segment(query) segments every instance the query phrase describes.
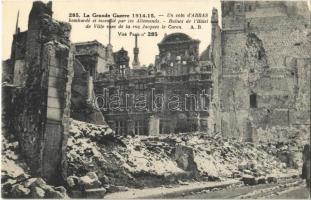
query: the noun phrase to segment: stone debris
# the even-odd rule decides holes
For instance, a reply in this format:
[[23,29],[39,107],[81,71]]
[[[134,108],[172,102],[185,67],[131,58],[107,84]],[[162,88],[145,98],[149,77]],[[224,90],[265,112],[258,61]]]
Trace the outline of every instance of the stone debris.
[[244,175],[241,180],[244,184],[244,185],[248,185],[252,186],[253,185],[257,185],[258,183],[255,177],[250,175]]
[[70,197],[75,198],[84,198],[82,197],[89,198],[103,198],[106,192],[106,188],[103,187],[101,181],[99,181],[98,177],[95,172],[89,172],[84,176],[80,177],[74,176],[69,176],[66,181],[68,188],[68,192]]
[[84,176],[80,177],[74,176],[69,176],[66,181],[68,188],[68,192],[70,197],[75,198],[103,198],[106,193],[106,188],[104,188],[96,173],[94,172],[89,172]]
[[30,195],[34,198],[44,198],[45,194],[45,191],[39,187],[34,187],[34,189],[32,191],[32,195]]
[[17,184],[19,185],[14,185],[10,191],[11,191],[13,199],[14,198],[16,198],[25,197],[29,195],[31,191],[30,189],[26,188],[22,185],[21,185]]
[[2,193],[3,197],[8,198],[40,198],[59,199],[68,198],[67,194],[67,190],[63,187],[62,186],[56,187],[48,185],[42,178],[32,178],[22,181],[18,182],[13,179],[9,179],[12,181],[10,182],[8,181],[4,183],[2,183]]
[[128,188],[124,186],[116,186],[113,185],[109,186],[105,189],[107,189],[107,192],[111,193],[116,192],[121,192],[128,191]]
[[89,172],[86,176],[80,177],[81,182],[82,186],[86,189],[92,189],[101,187],[101,183],[98,179],[97,175],[93,172]]
[[287,152],[290,154],[288,146],[297,147],[296,152],[300,152],[301,141],[297,138],[289,144],[275,141],[266,142],[262,141],[257,143],[243,142],[233,139],[227,139],[220,136],[214,136],[204,132],[188,133],[183,133],[171,135],[147,136],[115,136],[112,130],[106,126],[100,126],[72,120],[70,135],[68,140],[67,155],[70,175],[84,177],[90,172],[96,172],[99,182],[100,180],[108,192],[116,192],[115,188],[119,186],[136,187],[148,187],[172,184],[177,184],[181,181],[215,181],[230,178],[241,178],[246,185],[262,184],[270,181],[269,177],[275,177],[284,176],[289,173],[299,174],[296,162],[302,162],[299,160],[292,160],[293,165],[287,165],[287,161],[282,159],[279,152]]
[[245,185],[251,185],[277,182],[277,178],[299,173],[297,167],[301,161],[297,159],[291,159],[292,165],[288,165],[288,161],[282,157],[284,153],[299,153],[304,140],[299,137],[290,135],[291,139],[286,143],[282,141],[261,141],[257,143],[240,142],[234,139],[227,139],[201,132],[191,133],[183,133],[171,135],[147,136],[115,136],[113,131],[106,125],[97,125],[71,120],[70,133],[67,146],[68,177],[64,186],[55,187],[47,184],[42,178],[31,176],[28,168],[19,155],[18,143],[11,138],[10,141],[2,136],[2,165],[1,174],[3,197],[12,198],[65,198],[69,197],[76,198],[101,198],[107,193],[127,191],[130,186],[138,188],[147,187],[165,186],[175,184],[186,185],[190,182],[197,181],[217,181],[230,178],[240,178]]
[[268,177],[267,180],[268,183],[277,183],[277,178],[275,177]]
[[104,188],[97,188],[95,189],[87,189],[85,192],[85,197],[88,198],[94,199],[95,198],[103,198],[106,193],[106,189]]
[[288,128],[279,126],[276,126],[266,130],[258,129],[258,142],[266,145],[261,146],[272,155],[276,156],[284,162],[287,166],[300,169],[302,165],[301,153],[304,145],[310,141],[310,134],[309,127],[303,126],[299,128],[291,127]]
[[256,180],[258,184],[266,184],[267,181],[265,177],[258,177]]
[[[67,147],[68,177],[64,186],[55,187],[47,184],[42,178],[29,176],[29,169],[19,156],[18,143],[11,139],[7,141],[6,137],[2,137],[2,166],[1,173],[3,197],[13,198],[102,198],[105,194],[110,193],[126,191],[131,187],[137,188],[163,186],[175,184],[184,185],[194,181],[217,181],[230,178],[240,178],[245,185],[251,185],[277,182],[277,178],[291,174],[299,174],[297,167],[301,161],[292,159],[293,165],[288,165],[286,160],[281,157],[284,153],[298,153],[303,143],[301,138],[291,136],[292,140],[288,143],[270,140],[269,142],[261,141],[257,143],[240,142],[233,139],[227,139],[201,132],[153,136],[115,136],[113,131],[106,125],[97,125],[71,120],[71,124]],[[295,149],[295,151],[289,152],[289,149]]]
[[1,183],[2,198],[54,198],[58,199],[63,198],[68,198],[66,189],[63,186],[55,187],[47,184],[42,178],[34,177],[30,176],[30,171],[26,164],[23,160],[18,148],[18,142],[14,141],[10,141],[6,139],[6,134],[3,134],[1,139],[2,149]]

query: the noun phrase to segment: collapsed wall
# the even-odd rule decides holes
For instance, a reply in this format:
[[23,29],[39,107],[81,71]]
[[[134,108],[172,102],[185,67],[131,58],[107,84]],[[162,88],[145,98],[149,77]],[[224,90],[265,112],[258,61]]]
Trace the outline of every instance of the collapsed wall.
[[31,170],[32,175],[41,176],[49,182],[57,184],[64,179],[66,170],[61,169],[66,166],[66,159],[64,155],[69,124],[71,84],[73,73],[73,58],[71,44],[69,38],[71,28],[70,24],[57,21],[52,18],[52,2],[45,4],[36,0],[33,4],[32,10],[29,15],[28,30],[24,32],[17,31],[13,39],[11,60],[14,70],[14,74],[12,91],[11,112],[12,129],[7,132],[15,134],[18,139],[21,150],[25,159]]
[[[270,143],[264,142],[256,144],[229,139],[204,132],[173,134],[154,136],[140,136],[128,137],[115,136],[110,128],[106,125],[101,126],[73,120],[70,127],[70,132],[67,149],[68,167],[68,175],[81,177],[91,172],[95,172],[103,185],[109,191],[108,187],[115,186],[142,187],[158,186],[167,184],[176,183],[181,180],[219,180],[223,178],[237,178],[246,175],[250,175],[256,177],[268,177],[272,176],[276,177],[287,176],[291,173],[297,175],[302,164],[302,158],[295,155],[301,155],[302,146],[301,141],[305,140],[299,136],[293,138],[291,137],[295,131],[294,129],[284,137],[287,142],[280,142],[277,140],[271,140]],[[284,155],[290,155],[290,159],[285,159]]]
[[95,124],[101,125],[105,124],[104,116],[100,110],[96,106],[95,102],[96,98],[93,85],[93,79],[91,75],[91,72],[86,70],[87,66],[86,67],[78,60],[77,55],[79,55],[79,50],[78,52],[77,48],[75,44],[75,57],[73,66],[74,72],[74,76],[72,81],[71,94],[72,92],[71,99],[71,109],[70,116],[75,119],[78,120]]
[[[310,34],[310,12],[305,2],[294,2],[288,3],[284,1],[276,2],[259,2],[227,1],[222,3],[222,28],[221,32],[213,30],[216,35],[212,41],[212,52],[221,50],[221,56],[213,57],[219,77],[218,76],[219,90],[215,89],[219,97],[219,128],[224,135],[250,141],[255,140],[258,129],[270,129],[276,126],[293,127],[310,127],[310,72],[311,64],[310,53],[311,49]],[[221,43],[213,45],[217,39],[221,37]]]

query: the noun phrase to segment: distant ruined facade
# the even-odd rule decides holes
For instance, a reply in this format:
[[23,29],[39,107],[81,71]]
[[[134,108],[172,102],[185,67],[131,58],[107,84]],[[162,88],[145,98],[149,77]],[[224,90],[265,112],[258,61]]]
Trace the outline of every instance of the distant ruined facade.
[[257,137],[256,133],[258,129],[266,129],[276,126],[310,126],[310,94],[311,44],[310,13],[306,2],[282,1],[272,2],[222,1],[222,28],[219,28],[217,10],[213,10],[212,23],[212,40],[209,49],[209,55],[215,67],[213,73],[215,77],[214,82],[215,100],[213,105],[217,122],[217,130],[225,136],[238,138],[248,141],[253,141]]
[[[207,61],[201,62],[198,51],[199,41],[191,39],[188,35],[181,33],[174,33],[164,37],[164,39],[158,44],[160,53],[156,58],[155,65],[151,65],[147,67],[139,66],[137,35],[135,38],[135,42],[133,67],[131,69],[127,50],[122,49],[116,52],[112,52],[112,47],[110,43],[106,47],[96,41],[75,44],[76,52],[76,58],[86,67],[93,79],[93,83],[89,84],[90,88],[94,88],[96,98],[94,102],[103,113],[106,121],[118,135],[134,134],[143,135],[156,135],[162,133],[173,133],[195,131],[207,131],[208,127],[209,108],[209,104],[211,100],[212,84],[211,77],[211,63]],[[87,61],[92,57],[93,57],[92,61]],[[96,59],[92,56],[96,54]]]

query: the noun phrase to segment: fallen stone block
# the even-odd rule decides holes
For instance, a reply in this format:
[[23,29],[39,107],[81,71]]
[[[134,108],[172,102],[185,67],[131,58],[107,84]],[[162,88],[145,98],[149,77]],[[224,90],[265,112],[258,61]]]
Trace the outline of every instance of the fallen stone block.
[[49,190],[47,191],[46,192],[46,198],[57,199],[61,199],[65,198],[65,195],[58,191],[54,190]]
[[81,184],[85,189],[92,189],[99,188],[101,187],[101,183],[98,179],[97,175],[94,173],[89,173],[85,176],[81,177],[80,176]]
[[245,185],[256,185],[257,183],[256,178],[254,176],[248,175],[244,175],[241,180],[244,184]]
[[37,178],[31,178],[29,179],[24,182],[24,186],[27,188],[28,188],[35,182]]
[[243,173],[248,175],[252,175],[254,173],[252,171],[245,169],[247,170],[243,170]]
[[95,189],[89,189],[85,190],[85,194],[86,198],[103,198],[106,193],[106,189],[104,188],[97,188]]
[[84,198],[84,192],[83,192],[79,190],[72,190],[69,192],[69,196],[72,198]]
[[57,186],[59,187],[54,187],[55,190],[58,191],[63,194],[67,194],[67,192],[66,188],[62,186]]
[[54,187],[51,186],[46,184],[47,185],[42,185],[42,187],[39,187],[42,189],[47,192],[49,191],[53,191],[54,192],[55,191]]
[[267,180],[268,183],[277,183],[277,178],[275,177],[268,177]]
[[109,183],[109,178],[105,175],[104,174],[98,179],[100,180],[102,184],[106,184]]
[[45,194],[45,191],[39,187],[34,187],[33,189],[32,187],[31,193],[31,197],[34,198],[44,198]]
[[27,174],[24,174],[24,173],[16,177],[16,181],[18,182],[27,180],[27,179],[31,177]]
[[208,176],[208,181],[220,181],[220,178],[216,176]]
[[41,178],[35,178],[31,180],[29,179],[30,180],[28,184],[29,184],[29,187],[32,187],[30,188],[35,187],[44,188],[46,186],[46,182]]
[[75,176],[68,176],[66,181],[69,188],[73,188],[78,187],[78,186],[80,183],[81,182],[79,177]]
[[239,166],[238,164],[238,169],[239,171],[243,171],[249,168],[250,167],[246,164],[240,164]]
[[128,191],[128,188],[124,186],[120,186],[110,185],[111,186],[107,187],[107,192],[111,193],[124,191]]
[[92,179],[97,179],[98,181],[98,177],[95,172],[88,172],[86,176],[87,176]]
[[266,178],[264,177],[258,177],[256,180],[258,184],[266,184]]
[[12,188],[11,192],[11,196],[14,198],[24,198],[28,197],[29,193],[30,195],[31,190],[27,188],[26,189],[23,185],[19,184],[16,184],[18,185],[14,185]]
[[234,178],[241,178],[242,176],[240,172],[238,171],[233,171],[231,177]]
[[187,182],[183,182],[185,181],[178,180],[178,184],[181,185],[189,185],[189,183]]
[[2,187],[2,191],[9,192],[12,190],[12,183],[8,182],[4,182],[6,183],[3,183],[1,189]]

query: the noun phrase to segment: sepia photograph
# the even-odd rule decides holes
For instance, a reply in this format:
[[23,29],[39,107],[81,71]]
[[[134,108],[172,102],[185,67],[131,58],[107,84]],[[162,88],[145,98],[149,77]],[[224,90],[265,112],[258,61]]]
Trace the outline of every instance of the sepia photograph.
[[310,199],[311,187],[310,173],[311,169],[310,152],[311,112],[311,0],[157,0],[57,0],[49,1],[2,0],[1,125],[1,198],[8,199],[267,199]]

